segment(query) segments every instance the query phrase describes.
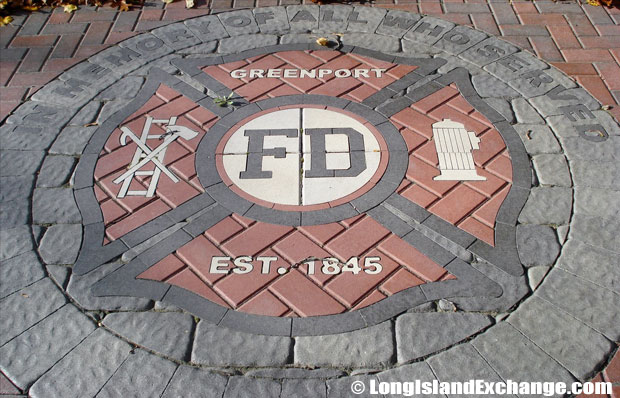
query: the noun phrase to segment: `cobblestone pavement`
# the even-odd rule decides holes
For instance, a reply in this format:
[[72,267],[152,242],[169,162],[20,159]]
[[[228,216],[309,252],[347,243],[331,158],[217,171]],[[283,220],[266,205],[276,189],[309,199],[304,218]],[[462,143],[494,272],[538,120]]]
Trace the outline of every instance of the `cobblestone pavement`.
[[[616,355],[620,333],[619,175],[618,76],[618,12],[570,2],[423,3],[326,6],[214,2],[186,11],[181,3],[151,4],[127,13],[85,7],[71,15],[56,11],[22,16],[2,31],[2,115],[0,316],[0,394],[49,397],[86,396],[326,396],[352,396],[351,383],[420,380],[608,381],[614,384],[612,397],[620,397],[620,356]],[[327,47],[316,44],[317,37],[326,37]]]

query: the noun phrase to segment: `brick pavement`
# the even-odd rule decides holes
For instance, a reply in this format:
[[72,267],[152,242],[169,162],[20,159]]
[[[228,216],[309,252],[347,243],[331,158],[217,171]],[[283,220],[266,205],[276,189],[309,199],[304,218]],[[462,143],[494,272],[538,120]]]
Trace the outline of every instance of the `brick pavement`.
[[[371,6],[402,10],[436,16],[461,24],[471,26],[510,41],[525,49],[529,50],[574,78],[600,101],[612,107],[610,111],[618,118],[620,97],[620,8],[595,7],[573,1],[556,2],[548,1],[506,1],[460,0],[440,1],[381,0],[373,2]],[[74,64],[99,51],[138,33],[176,21],[212,12],[252,7],[299,4],[303,2],[292,0],[228,0],[196,1],[196,9],[184,9],[184,2],[178,0],[170,4],[155,1],[147,2],[141,7],[132,7],[131,11],[120,13],[109,7],[98,8],[82,6],[72,14],[64,13],[62,9],[46,10],[29,15],[23,14],[15,15],[12,24],[1,29],[0,46],[2,53],[0,64],[0,120],[4,118],[24,100],[28,98],[40,87]]]

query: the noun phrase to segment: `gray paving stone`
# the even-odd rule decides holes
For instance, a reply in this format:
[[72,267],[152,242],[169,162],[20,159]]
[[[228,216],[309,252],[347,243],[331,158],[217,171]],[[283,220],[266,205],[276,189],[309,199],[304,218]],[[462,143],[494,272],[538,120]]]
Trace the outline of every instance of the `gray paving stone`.
[[[403,363],[426,356],[455,344],[478,332],[491,324],[491,319],[485,315],[461,313],[419,313],[415,314],[404,314],[396,319],[396,338],[398,363]],[[420,333],[421,329],[428,332]]]
[[566,240],[568,235],[569,227],[568,225],[564,225],[562,226],[558,226],[556,229],[556,231],[558,235],[558,239],[560,243],[560,244],[564,244]]
[[330,366],[360,367],[387,364],[391,362],[395,348],[393,338],[393,327],[391,322],[384,322],[377,325],[356,331],[333,335],[297,337],[294,348],[295,356],[295,363],[300,365],[317,366],[325,365]]
[[572,375],[533,343],[527,339],[513,327],[506,322],[502,322],[476,338],[471,343],[482,356],[503,380],[511,380],[519,382],[536,380],[540,379],[540,370],[545,369],[545,382],[562,382],[569,383],[575,380]]
[[543,154],[532,157],[533,165],[536,171],[538,179],[542,185],[547,185],[569,187],[572,185],[567,163],[564,155],[558,154]]
[[3,149],[28,150],[46,150],[56,137],[58,131],[52,128],[31,127],[6,123],[0,126],[0,142]]
[[[41,377],[45,373],[95,329],[94,324],[71,304],[67,304],[7,344],[0,348],[0,357],[4,359],[0,363],[1,370],[20,388],[24,389]],[[29,392],[31,397],[69,396],[64,394],[54,395],[51,389],[37,390],[36,385]],[[74,381],[75,373],[65,375],[66,383],[63,388],[72,388],[77,387]],[[90,358],[90,355],[95,353],[84,353],[84,358]],[[92,379],[80,381],[84,383],[92,383]],[[75,392],[81,393],[82,389]]]
[[496,98],[490,97],[485,99],[487,103],[510,123],[512,123],[515,121],[515,117],[509,102],[501,98]]
[[514,80],[515,76],[519,76],[535,70],[543,70],[548,69],[548,65],[528,52],[522,51],[507,56],[484,66],[484,70],[492,74],[502,81],[507,82]]
[[129,77],[130,76],[147,77],[151,69],[157,68],[174,75],[178,72],[178,69],[171,61],[178,58],[178,54],[170,54],[157,59],[150,62],[143,66],[138,68],[130,73]]
[[177,368],[177,364],[169,360],[153,355],[142,350],[137,350],[128,357],[109,380],[105,384],[101,390],[97,393],[96,397],[101,398],[114,398],[123,396],[128,397],[155,397],[161,396],[169,381]]
[[217,16],[228,33],[231,37],[233,36],[246,35],[260,32],[257,23],[251,10],[237,10],[229,12],[216,15]]
[[67,82],[60,79],[56,79],[47,84],[37,91],[30,99],[59,107],[66,106],[69,108],[72,115],[74,114],[96,95],[97,91],[92,83],[84,80],[74,79]]
[[311,398],[323,398],[327,397],[327,387],[325,381],[319,380],[304,380],[299,379],[295,380],[286,380],[282,382],[282,388],[281,397]]
[[283,33],[288,32],[290,28],[286,11],[286,9],[282,7],[262,7],[259,9],[254,9],[253,12],[261,33]]
[[582,104],[592,111],[600,109],[600,103],[591,96],[587,91],[582,88],[568,88],[560,87],[553,90],[545,95],[537,96],[529,99],[529,103],[544,117],[560,115],[565,115],[561,108],[570,105]]
[[[419,362],[409,365],[400,366],[394,369],[382,372],[377,374],[377,377],[380,382],[409,382],[418,380],[424,383],[431,383],[437,379],[431,368],[427,362]],[[445,395],[441,394],[424,394],[425,397],[438,397],[445,398]]]
[[40,255],[45,263],[50,264],[73,264],[77,257],[82,241],[82,226],[75,224],[57,224],[48,228],[43,237],[39,249]]
[[519,216],[519,223],[525,223],[547,225],[560,225],[567,224],[570,219],[572,203],[572,191],[570,188],[556,187],[535,187],[530,191],[530,195],[522,211]]
[[547,126],[535,124],[517,124],[513,126],[521,138],[528,154],[533,155],[555,153],[561,153],[561,148],[556,138],[552,132]]
[[[117,46],[112,47],[102,51],[90,58],[90,61],[113,70],[117,74],[122,75],[126,74],[144,65],[150,61],[158,59],[174,51],[166,45],[158,38],[150,33],[144,33],[123,41]],[[123,59],[123,54],[128,54],[127,59]],[[149,45],[147,49],[145,43]]]
[[129,100],[125,99],[118,99],[120,100],[115,100],[104,103],[104,104],[97,118],[97,124],[103,124],[107,120],[111,118],[115,113],[124,108],[129,104]]
[[144,83],[145,79],[143,77],[135,76],[128,76],[121,79],[97,95],[96,100],[109,101],[119,99],[131,99],[135,97]]
[[456,26],[444,35],[441,40],[437,41],[433,46],[440,48],[449,53],[454,54],[459,54],[469,48],[480,42],[488,37],[488,35],[482,31],[474,30],[464,26]]
[[[612,136],[620,136],[620,127],[614,119],[605,111],[598,111],[594,110],[584,119],[576,119],[574,122],[564,115],[556,116],[550,116],[546,118],[548,124],[553,130],[558,137],[587,137],[591,139],[599,140],[604,139],[601,135],[600,128],[592,128],[592,126],[602,126],[606,134]],[[579,127],[585,128],[585,133],[578,130]],[[588,131],[594,131],[594,133],[588,133]]]
[[30,251],[0,262],[0,298],[3,298],[43,278],[45,274],[43,267],[34,251]]
[[9,176],[19,176],[29,174],[34,174],[40,166],[45,155],[45,152],[41,151],[2,150],[0,152],[0,176],[4,177]]
[[26,200],[30,195],[34,181],[33,176],[28,176],[22,177],[12,176],[10,177],[0,177],[0,202],[6,202],[16,200]]
[[518,97],[519,95],[516,91],[495,77],[488,74],[472,76],[472,84],[479,95],[484,98],[489,97],[501,98],[508,99]]
[[220,44],[219,51],[227,54],[231,53],[232,54],[255,48],[277,44],[278,36],[274,35],[260,34],[244,36],[237,36],[220,40]]
[[51,279],[53,280],[64,289],[66,286],[70,277],[71,272],[71,268],[69,266],[61,265],[54,265],[56,264],[49,265],[48,263],[45,267],[49,274]]
[[620,234],[617,233],[620,231],[620,217],[618,216],[611,218],[590,217],[577,214],[573,218],[569,237],[573,239],[615,252],[620,254]]
[[522,98],[516,98],[512,100],[512,107],[515,113],[516,118],[519,123],[530,124],[543,124],[544,120],[526,99]]
[[62,293],[58,289],[49,278],[44,278],[31,285],[13,293],[0,301],[0,305],[3,309],[0,313],[0,346],[3,345],[40,321],[64,305],[66,300]]
[[469,311],[480,311],[501,312],[506,311],[523,298],[529,291],[525,276],[516,277],[508,274],[500,270],[494,266],[484,262],[473,263],[472,266],[500,285],[503,291],[502,295],[497,298],[480,298],[476,297],[468,298],[453,298],[451,299],[457,306],[460,310]]
[[[376,30],[377,34],[401,38],[421,19],[421,16],[398,10],[389,10],[382,19]],[[411,41],[416,42],[415,37],[413,37]]]
[[575,213],[581,215],[606,218],[616,217],[620,212],[620,191],[612,191],[590,187],[575,187]]
[[38,188],[34,190],[32,212],[33,210],[33,222],[37,224],[66,224],[79,223],[81,220],[81,216],[74,199],[73,194],[73,190],[68,188]]
[[350,14],[353,10],[353,6],[337,5],[321,5],[320,7],[319,30],[330,32],[345,32],[347,27]]
[[14,201],[0,202],[0,230],[12,229],[19,226],[29,224],[30,222],[30,213],[29,202],[22,200],[12,200]]
[[291,362],[293,339],[285,337],[257,335],[239,332],[212,324],[202,320],[197,327],[191,354],[192,362],[213,366],[223,366],[227,365],[252,367],[259,366],[280,366]]
[[[30,390],[30,396],[34,398],[42,397],[81,397],[94,396],[113,375],[129,355],[132,347],[127,343],[107,332],[102,329],[98,329],[82,342],[34,384]],[[80,374],[87,375],[87,377],[75,377]]]
[[96,126],[89,127],[68,127],[64,128],[50,149],[50,153],[55,154],[74,155],[78,155],[82,153],[92,135],[98,127]]
[[591,187],[616,191],[620,191],[620,186],[617,181],[620,181],[620,168],[616,162],[600,162],[593,160],[572,159],[571,162],[571,169],[575,186],[580,187]]
[[400,48],[400,41],[396,38],[388,36],[384,36],[375,34],[369,34],[360,33],[353,35],[343,35],[342,40],[343,44],[377,51],[381,51],[385,53],[390,52],[398,52]]
[[254,379],[236,376],[229,379],[225,392],[222,398],[253,398],[257,397],[274,398],[279,398],[281,391],[281,383],[276,381],[263,379]]
[[16,124],[28,127],[53,128],[61,128],[66,124],[74,114],[77,109],[67,108],[63,108],[36,101],[28,101],[15,110],[6,120],[6,123],[12,124]]
[[495,37],[489,37],[460,54],[460,57],[481,67],[518,51],[517,47],[506,41],[501,40]]
[[144,298],[104,296],[102,297],[94,296],[91,291],[91,286],[98,281],[121,266],[119,263],[109,263],[101,266],[86,274],[82,275],[72,274],[67,287],[67,293],[83,308],[87,310],[96,310],[113,311],[117,310],[124,311],[131,310],[138,311],[150,308],[150,300]]
[[547,266],[536,266],[528,269],[527,276],[528,274],[528,282],[531,290],[534,291],[540,284],[548,272],[551,267]]
[[[471,344],[466,343],[452,348],[428,359],[427,362],[440,382],[447,382],[477,380],[483,380],[487,382],[501,382],[503,381],[497,374],[481,356]],[[484,395],[475,395],[459,394],[457,395],[448,395],[448,397],[467,397],[471,398],[480,397]],[[503,396],[516,397],[513,395],[505,395]]]
[[171,312],[120,312],[107,315],[103,321],[104,325],[118,334],[139,345],[154,351],[179,360],[185,360],[190,344],[190,337],[193,327],[193,318],[187,314]]
[[201,40],[194,35],[190,29],[181,23],[176,23],[160,27],[151,31],[154,35],[160,38],[167,45],[175,50],[179,50],[185,48],[201,43]]
[[[453,28],[456,25],[446,20],[425,16],[417,22],[415,26],[405,33],[404,38],[411,41],[421,43],[427,45],[433,45],[443,38],[445,34]],[[445,47],[439,45],[439,48],[445,50]],[[448,51],[448,52],[452,53],[454,52]]]
[[309,32],[318,28],[319,12],[319,6],[303,6],[293,5],[286,8],[291,32]]
[[[217,49],[218,41],[213,40],[209,42],[200,44],[180,50],[175,53],[177,55],[185,55],[189,54],[190,55],[189,59],[192,55],[197,55],[201,57],[210,53],[212,53]],[[199,85],[194,81],[192,81],[194,85]],[[203,86],[198,89],[203,90]],[[187,83],[191,85],[193,84]],[[180,76],[177,77],[181,78]]]
[[229,35],[217,16],[213,15],[207,15],[197,18],[189,19],[183,22],[185,25],[189,27],[192,32],[205,43],[225,37],[229,37]]
[[473,76],[474,76],[486,73],[475,65],[459,57],[455,56],[443,56],[441,57],[447,61],[444,65],[437,69],[438,74],[445,74],[458,67],[464,67]]
[[[620,298],[618,294],[594,284],[587,280],[575,276],[561,269],[556,268],[551,271],[539,288],[535,291],[535,296],[546,300],[586,324],[613,341],[617,341],[620,336],[620,314],[617,310],[620,306]],[[593,308],[598,309],[593,312]]]
[[75,158],[68,156],[48,156],[44,161],[38,176],[36,186],[45,188],[60,187],[67,183],[72,173],[75,162]]
[[0,242],[3,242],[0,246],[0,260],[7,260],[26,252],[33,250],[33,244],[31,232],[29,226],[25,225],[14,228],[0,231]]
[[609,136],[607,140],[596,142],[586,140],[581,137],[572,137],[562,138],[561,140],[564,151],[568,159],[577,159],[590,160],[595,159],[602,162],[615,162],[617,163],[620,158],[620,136]]
[[222,398],[228,379],[218,374],[209,372],[205,369],[195,368],[189,366],[181,365],[177,369],[161,397],[164,398]]
[[102,106],[101,102],[94,100],[89,102],[76,113],[69,123],[70,126],[76,126],[83,127],[95,121],[98,114]]
[[517,247],[521,263],[527,267],[536,266],[548,266],[552,265],[559,254],[560,248],[555,231],[550,227],[542,225],[521,224],[517,226]]
[[300,368],[261,368],[259,369],[252,369],[245,373],[245,376],[252,377],[256,377],[276,379],[327,379],[340,377],[346,375],[346,373],[340,370],[331,368],[306,369]]
[[593,283],[604,287],[614,292],[620,292],[620,256],[616,253],[581,242],[570,238],[563,247],[562,253],[556,266]]
[[[369,393],[369,388],[371,381],[378,385],[377,377],[374,375],[355,375],[357,376],[345,377],[326,381],[327,389],[327,396],[330,398],[339,398],[351,396],[355,396],[364,398],[375,397],[378,395]],[[352,383],[363,383],[364,387],[364,391],[358,394],[352,395]]]
[[526,98],[529,98],[545,94],[560,84],[560,88],[570,88],[575,87],[574,82],[563,74],[558,72],[556,69],[551,68],[544,70],[534,70],[522,73],[515,79],[510,80],[508,84],[512,87]]
[[368,32],[372,33],[375,32],[378,26],[383,20],[387,10],[380,8],[373,8],[361,6],[354,6],[353,10],[349,17],[349,22],[346,31],[349,32]]
[[525,302],[508,318],[508,322],[536,344],[540,348],[566,368],[580,380],[587,380],[592,370],[598,367],[609,352],[613,350],[614,346],[610,341],[595,331],[546,301],[534,296]]

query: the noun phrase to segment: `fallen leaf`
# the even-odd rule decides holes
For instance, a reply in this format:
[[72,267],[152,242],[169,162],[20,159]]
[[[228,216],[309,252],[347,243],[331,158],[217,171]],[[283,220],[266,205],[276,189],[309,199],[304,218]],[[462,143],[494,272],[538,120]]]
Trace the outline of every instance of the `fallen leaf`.
[[64,4],[66,5],[62,5],[65,13],[71,13],[75,11],[78,7],[72,4]]
[[194,7],[195,3],[194,5],[194,0],[186,0],[186,8],[189,8],[187,9]]
[[86,124],[82,127],[88,127],[95,126],[99,125],[98,122],[92,122],[87,124]]
[[129,4],[128,4],[123,1],[118,6],[118,10],[121,11],[129,11]]
[[595,0],[586,0],[587,4],[588,4],[592,6],[600,6],[600,5],[599,1]]
[[29,298],[29,295],[25,293],[20,294],[25,298]]
[[321,37],[316,40],[316,43],[322,46],[328,46],[329,42],[327,38]]
[[600,108],[603,110],[607,110],[611,109],[611,106],[609,105],[604,105]]
[[0,18],[0,26],[4,26],[9,24],[13,21],[13,17],[9,16],[5,16],[5,17]]
[[22,9],[28,11],[35,11],[39,10],[40,7],[35,5],[26,5],[22,6]]
[[173,2],[175,0],[162,0],[164,3],[169,4]]

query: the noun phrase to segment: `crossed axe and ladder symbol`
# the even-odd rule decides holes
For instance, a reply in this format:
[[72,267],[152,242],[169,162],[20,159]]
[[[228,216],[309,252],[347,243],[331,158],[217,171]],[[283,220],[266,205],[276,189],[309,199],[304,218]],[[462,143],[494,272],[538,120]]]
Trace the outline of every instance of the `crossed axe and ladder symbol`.
[[[124,146],[128,144],[128,139],[131,139],[137,146],[136,150],[127,170],[127,171],[112,181],[116,184],[122,184],[117,197],[122,199],[126,196],[139,196],[152,197],[154,194],[162,172],[167,176],[175,183],[179,181],[178,177],[163,164],[167,148],[170,144],[179,138],[182,138],[187,141],[196,137],[199,133],[184,126],[176,125],[177,117],[172,117],[169,119],[157,119],[147,116],[141,135],[139,138],[126,126],[121,127],[120,144]],[[130,184],[136,176],[151,176],[147,190],[130,190]],[[148,134],[153,124],[165,126],[165,134]],[[152,140],[155,139],[163,142],[153,149],[147,144],[147,140]],[[143,167],[151,161],[155,166],[153,170],[139,170]]]

